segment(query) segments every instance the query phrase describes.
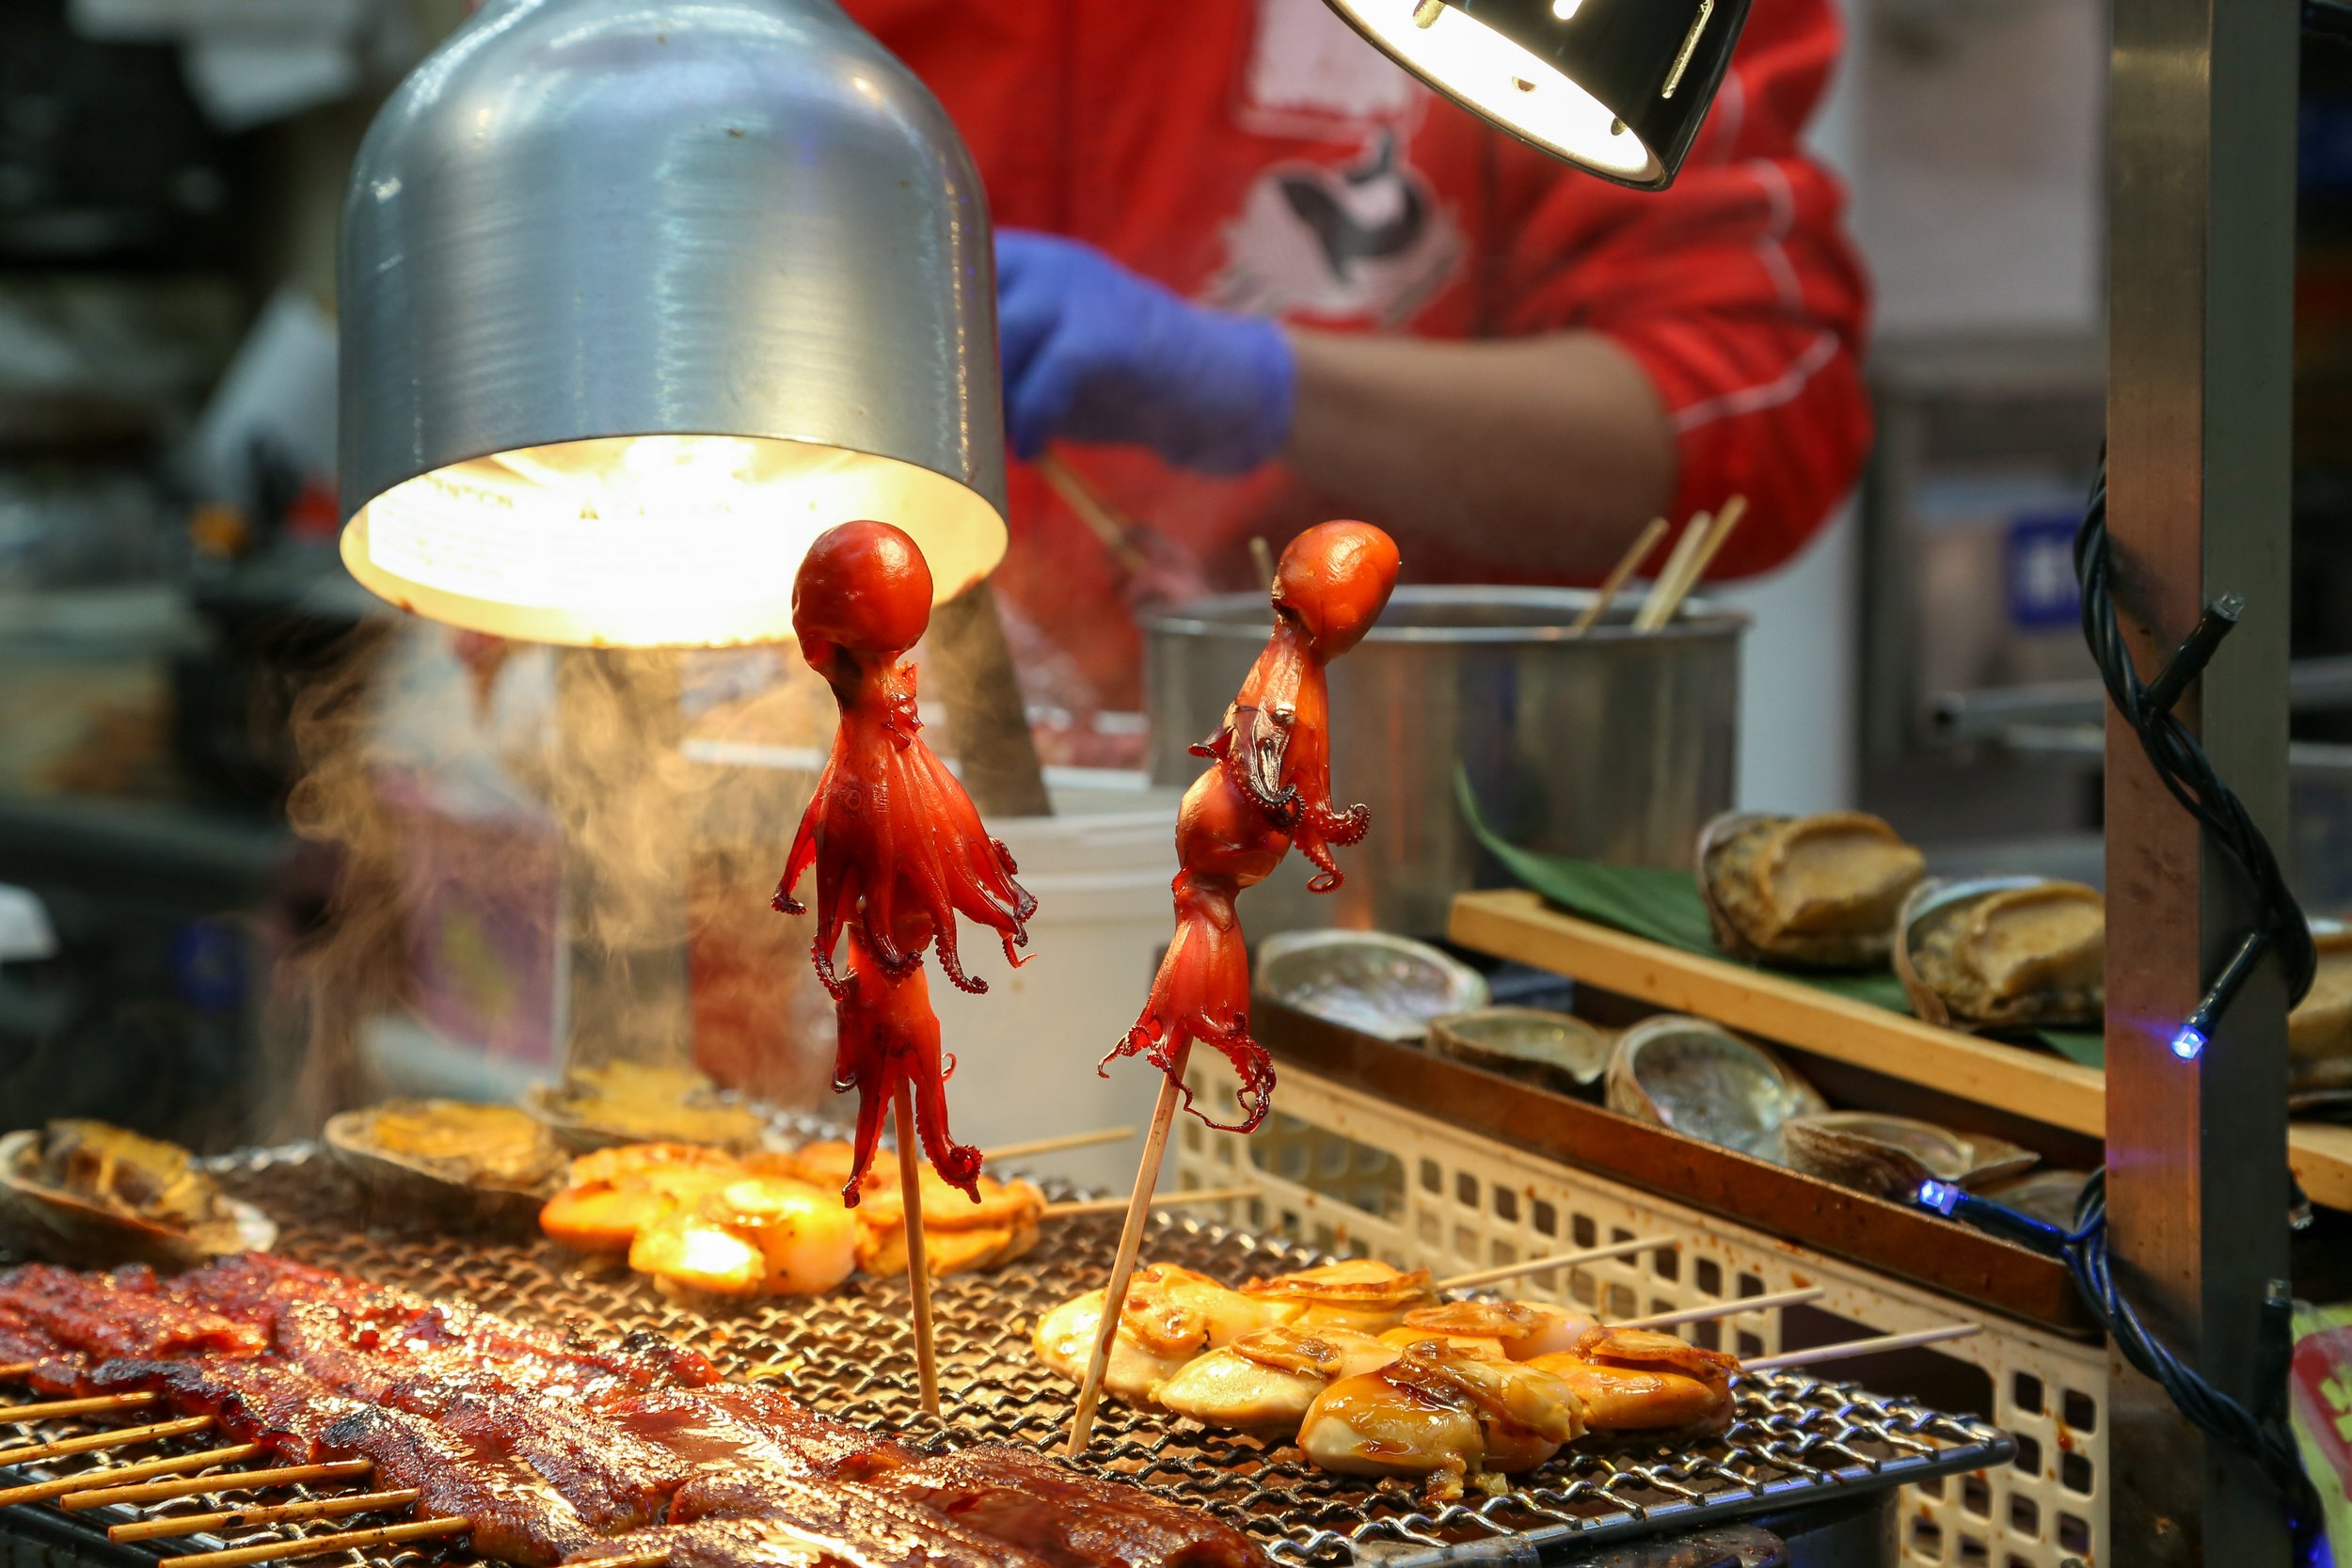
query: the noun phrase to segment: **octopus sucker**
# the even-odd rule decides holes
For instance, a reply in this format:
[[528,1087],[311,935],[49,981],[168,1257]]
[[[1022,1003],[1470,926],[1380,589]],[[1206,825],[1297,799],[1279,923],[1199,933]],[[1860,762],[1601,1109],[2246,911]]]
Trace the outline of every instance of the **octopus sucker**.
[[[1175,930],[1137,1022],[1103,1059],[1099,1071],[1118,1057],[1142,1055],[1179,1087],[1185,1109],[1218,1131],[1251,1132],[1268,1113],[1275,1076],[1270,1058],[1249,1031],[1249,963],[1234,899],[1271,874],[1295,843],[1318,870],[1310,890],[1327,894],[1343,879],[1329,847],[1355,845],[1370,826],[1367,807],[1333,808],[1330,793],[1327,663],[1359,642],[1388,602],[1401,563],[1395,545],[1371,524],[1334,520],[1300,533],[1283,552],[1271,591],[1274,629],[1216,734],[1190,750],[1211,761],[1185,794],[1175,834],[1180,870],[1171,884]],[[1243,1121],[1227,1128],[1198,1108],[1182,1078],[1190,1045],[1198,1040],[1219,1052],[1236,1069]]]
[[924,954],[933,951],[948,982],[974,994],[989,989],[961,965],[956,924],[959,915],[996,931],[1009,958],[1024,945],[1037,901],[1014,879],[1012,859],[988,832],[966,792],[922,739],[914,669],[903,657],[929,625],[933,585],[928,564],[907,534],[884,523],[860,520],[831,529],[813,544],[795,580],[792,615],[803,659],[829,683],[840,719],[818,789],[796,832],[773,903],[784,913],[806,912],[796,888],[813,868],[817,884],[812,966],[835,1003],[839,1027],[834,1086],[860,1097],[845,1201],[853,1204],[878,1147],[882,1122],[904,1087],[922,1151],[944,1180],[976,1197],[980,1156],[949,1133],[939,1029],[923,972]]

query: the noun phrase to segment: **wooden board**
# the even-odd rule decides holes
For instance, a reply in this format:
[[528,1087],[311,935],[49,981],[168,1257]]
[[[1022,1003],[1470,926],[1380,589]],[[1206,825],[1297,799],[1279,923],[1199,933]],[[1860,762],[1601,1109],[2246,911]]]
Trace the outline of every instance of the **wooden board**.
[[[1454,903],[1448,935],[1464,946],[1563,974],[1664,1009],[1702,1016],[1765,1038],[2077,1132],[2105,1135],[2105,1074],[2058,1056],[1960,1033],[1723,959],[1694,955],[1612,929],[1550,908],[1533,893],[1510,890],[1464,894]],[[2290,1129],[2291,1164],[2312,1201],[2337,1209],[2352,1209],[2352,1128],[2302,1122]]]

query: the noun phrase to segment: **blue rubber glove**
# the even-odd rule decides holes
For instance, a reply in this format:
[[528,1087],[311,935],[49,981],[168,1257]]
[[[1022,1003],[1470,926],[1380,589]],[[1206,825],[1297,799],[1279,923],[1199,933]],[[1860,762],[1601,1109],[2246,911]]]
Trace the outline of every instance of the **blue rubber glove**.
[[1008,435],[1018,456],[1033,461],[1052,440],[1144,443],[1177,467],[1216,474],[1244,473],[1275,455],[1289,435],[1297,380],[1294,356],[1282,331],[1269,320],[1194,306],[1156,282],[1136,276],[1089,245],[1031,230],[1004,230],[995,236]]

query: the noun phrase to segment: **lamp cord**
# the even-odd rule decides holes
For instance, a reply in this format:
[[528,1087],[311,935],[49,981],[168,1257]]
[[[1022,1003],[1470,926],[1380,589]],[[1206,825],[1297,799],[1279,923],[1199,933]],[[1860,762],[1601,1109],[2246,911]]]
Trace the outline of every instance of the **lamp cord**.
[[[2236,794],[2217,773],[2197,736],[2173,714],[2172,704],[2236,618],[2237,603],[2217,600],[2201,628],[2153,686],[2139,678],[2122,632],[2112,595],[2112,566],[2106,523],[2106,464],[2105,449],[2074,550],[2084,634],[2111,700],[2166,787],[2220,847],[2244,879],[2254,903],[2255,930],[2198,1008],[2199,1047],[2264,949],[2278,956],[2287,981],[2290,1008],[2309,991],[2318,963],[2310,927],[2266,839]],[[2288,1507],[2300,1560],[2308,1560],[2323,1519],[2318,1496],[2301,1465],[2287,1413],[2286,1384],[2292,1347],[2292,1297],[2282,1284],[2262,1304],[2260,1378],[2266,1407],[2258,1413],[2204,1379],[2147,1326],[2116,1278],[2110,1262],[2104,1169],[2087,1182],[2059,1254],[2079,1291],[2128,1363],[2159,1386],[2194,1426],[2254,1459]]]

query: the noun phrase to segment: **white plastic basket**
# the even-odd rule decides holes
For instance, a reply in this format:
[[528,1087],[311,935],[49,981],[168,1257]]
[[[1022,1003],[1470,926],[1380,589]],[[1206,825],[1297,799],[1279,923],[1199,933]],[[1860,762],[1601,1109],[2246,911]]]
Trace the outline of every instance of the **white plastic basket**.
[[[1186,1117],[1177,1139],[1177,1184],[1190,1189],[1256,1184],[1263,1194],[1245,1203],[1247,1226],[1340,1255],[1368,1255],[1445,1275],[1645,1236],[1677,1237],[1681,1245],[1524,1277],[1506,1287],[1513,1295],[1573,1303],[1614,1317],[1666,1311],[1814,1286],[1826,1290],[1817,1307],[1874,1332],[1899,1333],[1963,1320],[1984,1322],[1986,1332],[1931,1351],[1979,1370],[1990,1392],[1979,1413],[2020,1439],[2016,1465],[1906,1488],[1900,1516],[1902,1564],[1946,1568],[2060,1568],[2106,1560],[2106,1363],[2104,1346],[2072,1341],[1729,1222],[1461,1131],[1409,1110],[1286,1066],[1274,1116],[1248,1138],[1214,1132]],[[1693,1338],[1748,1357],[1782,1350],[1780,1311],[1769,1308],[1695,1326]],[[1237,1115],[1226,1075],[1196,1069],[1191,1084],[1203,1107],[1222,1121]]]

